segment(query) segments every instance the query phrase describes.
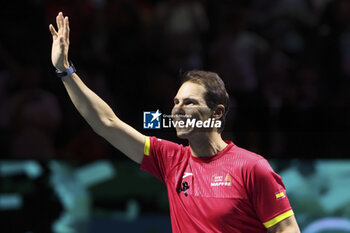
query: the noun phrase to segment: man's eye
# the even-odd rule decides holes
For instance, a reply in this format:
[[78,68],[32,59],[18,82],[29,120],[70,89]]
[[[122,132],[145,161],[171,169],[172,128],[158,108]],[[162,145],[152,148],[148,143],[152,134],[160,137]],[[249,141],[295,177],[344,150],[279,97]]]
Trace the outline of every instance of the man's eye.
[[187,101],[183,104],[188,105],[194,105],[196,103],[193,101]]

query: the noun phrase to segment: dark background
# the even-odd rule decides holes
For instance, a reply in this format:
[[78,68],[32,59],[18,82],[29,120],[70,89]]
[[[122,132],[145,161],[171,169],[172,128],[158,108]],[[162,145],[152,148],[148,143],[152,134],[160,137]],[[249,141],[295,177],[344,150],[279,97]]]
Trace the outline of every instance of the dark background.
[[[177,138],[173,129],[149,130],[143,129],[143,111],[159,111],[169,115],[182,73],[192,69],[203,69],[217,72],[224,81],[231,98],[231,104],[223,137],[234,141],[237,145],[261,154],[267,158],[283,159],[279,169],[289,166],[291,159],[348,158],[350,150],[348,145],[350,121],[350,0],[297,0],[293,1],[261,0],[240,1],[184,0],[159,1],[153,0],[75,0],[33,0],[29,1],[5,1],[0,5],[0,158],[4,160],[37,160],[45,169],[46,175],[50,173],[46,163],[53,159],[69,161],[78,167],[102,159],[107,159],[117,164],[127,162],[127,158],[94,133],[73,106],[60,80],[56,77],[50,58],[52,37],[47,26],[51,23],[55,25],[56,14],[61,11],[69,18],[71,31],[69,57],[76,66],[78,74],[88,86],[106,101],[121,119],[143,133],[186,144]],[[47,181],[43,178],[33,187],[47,187]],[[11,185],[2,189],[6,191],[11,190]],[[54,203],[59,207],[58,201],[49,199]],[[122,197],[116,205],[123,203]],[[47,190],[41,190],[44,197]]]
[[349,148],[346,144],[349,137],[350,23],[350,4],[348,0],[326,1],[240,1],[91,1],[46,1],[6,1],[1,5],[0,74],[0,128],[1,158],[36,158],[40,159],[65,158],[87,161],[99,158],[124,158],[94,134],[72,105],[60,80],[56,78],[50,61],[51,41],[48,24],[55,24],[55,17],[60,10],[70,18],[71,42],[69,55],[82,79],[109,104],[120,118],[144,133],[177,140],[173,130],[142,130],[142,112],[159,109],[166,114],[170,112],[182,73],[191,69],[202,69],[218,72],[225,82],[231,98],[231,107],[224,136],[234,140],[236,144],[269,157],[348,157]]

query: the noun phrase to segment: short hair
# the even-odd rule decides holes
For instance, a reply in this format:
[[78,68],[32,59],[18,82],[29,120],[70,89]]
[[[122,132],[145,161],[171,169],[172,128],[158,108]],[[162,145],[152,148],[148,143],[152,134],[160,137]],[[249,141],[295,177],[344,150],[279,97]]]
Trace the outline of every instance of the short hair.
[[204,95],[205,100],[207,105],[210,109],[214,109],[217,105],[221,104],[225,107],[225,111],[223,115],[220,119],[222,123],[220,128],[218,130],[219,134],[223,131],[225,124],[225,120],[227,113],[229,109],[229,96],[226,90],[225,85],[223,81],[217,73],[208,71],[198,70],[192,70],[184,73],[183,76],[182,85],[186,82],[190,82],[202,85],[206,91]]

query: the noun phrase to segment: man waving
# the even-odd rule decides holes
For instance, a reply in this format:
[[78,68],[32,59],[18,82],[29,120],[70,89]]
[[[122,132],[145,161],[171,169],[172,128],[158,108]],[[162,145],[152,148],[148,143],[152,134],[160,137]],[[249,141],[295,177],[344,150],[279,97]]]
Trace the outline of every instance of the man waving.
[[[249,233],[270,232],[274,233],[281,232],[298,233],[300,231],[289,202],[280,176],[276,174],[265,159],[259,155],[236,146],[233,142],[223,140],[221,136],[229,103],[229,98],[223,82],[217,74],[213,72],[195,70],[187,72],[184,76],[184,80],[175,97],[172,115],[175,124],[178,137],[188,140],[189,146],[184,146],[154,137],[145,136],[119,119],[108,105],[85,85],[76,73],[74,66],[68,62],[69,34],[69,19],[60,12],[56,19],[58,31],[51,25],[49,27],[53,38],[52,53],[51,58],[57,74],[60,77],[73,103],[77,109],[95,131],[131,159],[140,164],[142,169],[147,171],[164,182],[168,191],[170,211],[173,232],[236,232]],[[205,128],[203,123],[210,120],[216,122]]]

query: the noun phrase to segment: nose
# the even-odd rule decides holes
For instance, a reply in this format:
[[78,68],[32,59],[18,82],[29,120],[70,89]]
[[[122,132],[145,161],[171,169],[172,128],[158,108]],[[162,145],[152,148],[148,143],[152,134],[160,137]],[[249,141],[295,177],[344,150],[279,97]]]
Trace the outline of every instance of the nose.
[[172,110],[172,115],[185,115],[185,112],[182,104],[178,104],[174,105],[174,106]]

